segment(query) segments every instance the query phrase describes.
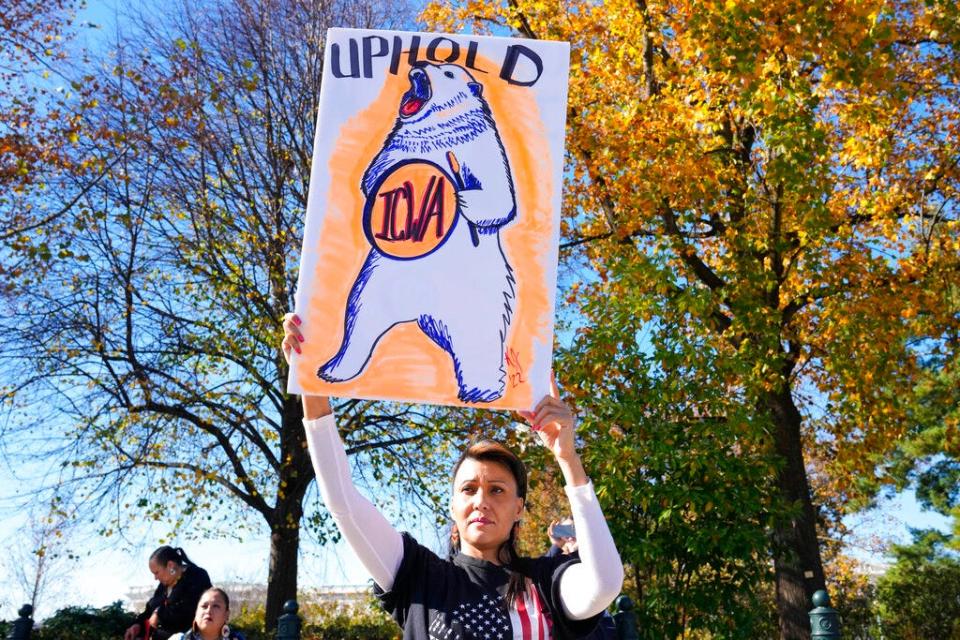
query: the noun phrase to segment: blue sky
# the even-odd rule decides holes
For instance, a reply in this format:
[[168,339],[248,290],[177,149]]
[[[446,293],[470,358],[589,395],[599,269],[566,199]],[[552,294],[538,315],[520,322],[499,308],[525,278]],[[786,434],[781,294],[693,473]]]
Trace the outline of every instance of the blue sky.
[[[147,566],[149,553],[160,544],[165,531],[137,524],[126,529],[122,536],[100,537],[96,533],[79,528],[68,535],[59,551],[70,551],[78,556],[76,560],[59,561],[55,580],[48,588],[35,617],[41,620],[63,606],[104,606],[118,600],[132,606],[125,598],[132,587],[156,586]],[[266,583],[269,554],[269,532],[262,526],[247,533],[242,542],[224,537],[198,540],[179,538],[162,542],[175,546],[182,546],[190,558],[209,572],[214,583]],[[353,552],[343,543],[320,546],[303,531],[301,541],[299,584],[302,589],[325,586],[365,585],[368,577]],[[29,490],[32,483],[28,477],[5,465],[0,468],[0,538],[4,539],[7,557],[21,555],[28,549],[28,514],[17,506],[21,501],[17,495]],[[24,600],[6,558],[0,558],[0,580],[5,586],[0,593],[0,619],[11,619]],[[400,528],[410,531],[426,544],[440,550],[442,543],[430,517],[411,512]]]

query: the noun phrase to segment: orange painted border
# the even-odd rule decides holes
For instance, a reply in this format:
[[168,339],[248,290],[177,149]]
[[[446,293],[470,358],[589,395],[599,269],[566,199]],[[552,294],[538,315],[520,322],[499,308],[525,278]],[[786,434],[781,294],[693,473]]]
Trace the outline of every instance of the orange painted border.
[[[377,100],[348,120],[338,132],[334,151],[326,165],[331,185],[326,202],[321,205],[325,214],[317,238],[303,250],[317,252],[313,283],[321,283],[298,308],[307,340],[302,354],[295,362],[297,379],[305,393],[345,397],[403,400],[460,406],[451,358],[412,323],[395,326],[380,340],[365,370],[355,379],[339,383],[326,383],[316,376],[317,369],[338,351],[343,335],[344,311],[350,290],[370,248],[362,229],[363,195],[360,189],[362,175],[394,126],[401,98],[410,85],[403,65],[396,76],[387,74]],[[485,408],[530,408],[534,403],[528,377],[536,344],[552,345],[552,281],[547,282],[548,272],[543,262],[553,240],[553,191],[553,161],[548,138],[532,93],[527,87],[513,86],[499,79],[495,64],[478,56],[476,66],[489,73],[473,75],[484,85],[484,96],[491,110],[510,164],[518,207],[517,218],[500,230],[502,247],[517,280],[513,316],[505,346],[507,352],[504,396],[493,402],[468,405]]]

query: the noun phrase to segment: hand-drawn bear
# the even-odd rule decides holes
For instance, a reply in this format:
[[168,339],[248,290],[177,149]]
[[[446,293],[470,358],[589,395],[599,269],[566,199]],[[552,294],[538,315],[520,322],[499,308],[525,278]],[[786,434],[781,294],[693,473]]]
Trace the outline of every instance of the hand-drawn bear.
[[[365,233],[373,246],[351,289],[346,306],[343,341],[337,354],[318,369],[318,377],[331,383],[352,379],[363,371],[379,339],[396,324],[415,321],[423,332],[452,357],[461,402],[489,402],[501,397],[504,387],[504,344],[511,318],[515,279],[500,244],[499,230],[516,216],[516,200],[508,161],[496,126],[480,85],[468,71],[458,65],[419,63],[409,71],[410,88],[401,100],[396,124],[362,178],[361,189],[367,200],[364,216]],[[417,193],[417,186],[401,177],[402,170],[427,170],[431,181]],[[415,249],[418,241],[426,246],[422,254]],[[406,254],[393,249],[402,245],[408,249]]]

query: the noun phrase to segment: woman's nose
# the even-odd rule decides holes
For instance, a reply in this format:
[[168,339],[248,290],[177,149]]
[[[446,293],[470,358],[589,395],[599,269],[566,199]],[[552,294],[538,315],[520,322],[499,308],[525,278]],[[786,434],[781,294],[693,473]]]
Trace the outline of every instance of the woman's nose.
[[487,494],[482,490],[477,490],[473,497],[473,504],[476,509],[486,508],[488,507]]

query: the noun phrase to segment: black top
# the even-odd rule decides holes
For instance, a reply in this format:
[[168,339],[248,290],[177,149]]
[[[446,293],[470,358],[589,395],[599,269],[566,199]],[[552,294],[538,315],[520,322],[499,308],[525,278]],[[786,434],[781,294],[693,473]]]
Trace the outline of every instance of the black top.
[[167,638],[171,634],[190,630],[196,612],[196,608],[202,593],[212,585],[206,570],[191,564],[185,570],[168,595],[164,585],[160,584],[148,602],[144,611],[137,617],[136,622],[142,626],[156,610],[160,625],[152,637]]
[[[451,560],[442,559],[404,532],[403,537],[403,558],[391,590],[386,592],[376,585],[375,592],[384,607],[402,627],[404,640],[509,640],[514,637],[504,598],[510,574],[509,570],[489,562],[459,554]],[[521,571],[531,579],[551,619],[553,640],[572,640],[592,632],[599,616],[583,620],[571,620],[564,614],[559,595],[559,581],[564,570],[580,559],[562,556],[554,558],[524,558]]]
[[[616,628],[613,617],[606,611],[602,611],[600,615],[598,622],[592,633],[583,637],[583,640],[617,640]],[[579,558],[579,554],[576,550],[568,554],[564,554],[562,548],[552,544],[550,548],[544,555],[546,557],[560,557],[565,556],[569,558]]]

